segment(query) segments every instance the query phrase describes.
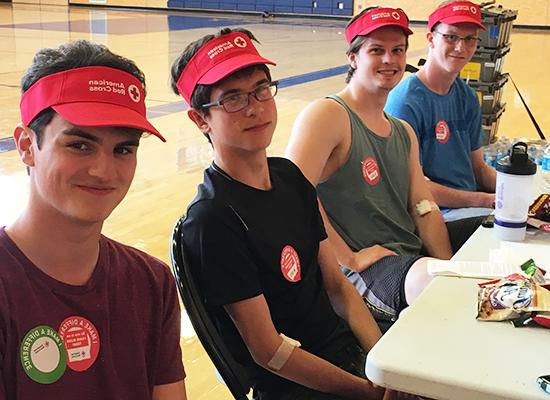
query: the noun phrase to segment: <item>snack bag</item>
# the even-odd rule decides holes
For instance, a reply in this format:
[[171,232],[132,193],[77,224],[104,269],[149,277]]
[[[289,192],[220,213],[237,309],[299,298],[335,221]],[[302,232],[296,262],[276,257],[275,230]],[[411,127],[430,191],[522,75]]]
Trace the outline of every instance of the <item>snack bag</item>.
[[505,278],[480,284],[480,288],[478,294],[478,311],[477,320],[493,321],[512,320],[519,318],[524,313],[530,313],[534,311],[550,311],[550,291],[538,284],[531,278],[518,274],[513,274]]
[[550,222],[550,194],[541,194],[533,203],[529,208],[528,216],[546,222]]

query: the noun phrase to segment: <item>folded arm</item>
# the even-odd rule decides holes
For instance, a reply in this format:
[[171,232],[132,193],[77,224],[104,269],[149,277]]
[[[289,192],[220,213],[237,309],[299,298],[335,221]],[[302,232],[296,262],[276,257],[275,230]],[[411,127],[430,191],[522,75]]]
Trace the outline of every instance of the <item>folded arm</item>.
[[417,230],[425,248],[431,256],[442,259],[450,259],[452,255],[451,247],[448,232],[442,216],[439,210],[432,211],[419,217],[416,212],[416,204],[423,200],[434,201],[434,199],[422,171],[419,160],[419,154],[418,143],[416,135],[410,125],[403,121],[411,140],[411,145],[409,161],[410,188],[409,191],[409,211],[414,219]]
[[[330,393],[352,399],[380,399],[384,392],[382,388],[376,387],[367,380],[357,377],[300,348],[295,348],[280,370],[272,372],[292,381],[321,392]],[[281,344],[283,339],[279,335],[272,321],[269,309],[263,295],[259,295],[252,298],[226,305],[225,308],[238,330],[255,362],[262,367],[268,369],[268,364]]]

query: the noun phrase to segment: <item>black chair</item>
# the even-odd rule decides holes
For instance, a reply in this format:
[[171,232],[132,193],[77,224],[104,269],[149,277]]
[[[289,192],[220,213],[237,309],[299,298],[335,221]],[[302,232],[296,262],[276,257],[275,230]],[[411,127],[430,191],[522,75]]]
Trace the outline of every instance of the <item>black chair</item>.
[[186,255],[184,238],[182,227],[184,215],[176,223],[172,231],[171,259],[176,281],[183,303],[198,337],[203,346],[234,398],[238,400],[247,400],[251,386],[244,368],[236,362],[222,340],[218,330],[211,319],[205,307],[201,296],[199,287],[192,274]]

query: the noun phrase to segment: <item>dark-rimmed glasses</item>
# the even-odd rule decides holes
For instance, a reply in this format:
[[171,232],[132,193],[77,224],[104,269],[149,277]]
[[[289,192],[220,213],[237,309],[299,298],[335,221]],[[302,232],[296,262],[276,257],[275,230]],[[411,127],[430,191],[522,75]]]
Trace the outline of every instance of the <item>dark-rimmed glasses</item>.
[[234,113],[243,110],[249,105],[249,99],[252,94],[260,103],[274,98],[278,91],[278,81],[273,81],[271,82],[258,85],[253,91],[234,94],[232,94],[220,100],[220,101],[203,104],[201,107],[206,108],[222,106],[227,113]]
[[459,41],[464,41],[464,44],[469,47],[477,46],[477,45],[481,40],[479,37],[471,35],[464,37],[459,36],[459,35],[444,33],[434,30],[434,33],[436,33],[442,36],[445,41],[449,44],[453,45],[457,45]]

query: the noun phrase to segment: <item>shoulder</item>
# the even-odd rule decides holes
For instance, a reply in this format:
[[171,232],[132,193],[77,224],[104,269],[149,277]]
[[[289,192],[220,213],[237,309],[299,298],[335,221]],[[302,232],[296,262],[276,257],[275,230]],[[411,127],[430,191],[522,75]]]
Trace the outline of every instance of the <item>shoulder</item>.
[[122,271],[131,272],[135,277],[140,276],[144,276],[159,282],[167,280],[171,280],[171,273],[168,265],[159,259],[138,249],[103,236],[100,237],[100,250],[107,252],[110,265],[118,271]]
[[418,86],[418,78],[413,74],[403,79],[392,89],[391,93],[398,92],[405,92],[409,90]]
[[469,98],[470,100],[475,99],[477,102],[477,96],[475,90],[470,86],[462,79],[458,76],[455,80],[454,84],[457,89],[457,92],[463,97]]
[[4,228],[0,228],[0,283],[4,282],[7,286],[20,280],[27,279],[27,275],[22,267],[30,262],[22,252],[6,233]]
[[416,143],[417,139],[414,129],[410,124],[410,123],[403,119],[401,119],[388,115],[388,118],[393,121],[398,130],[402,133],[403,137],[407,143]]
[[416,109],[418,106],[419,102],[418,98],[426,96],[426,92],[423,88],[423,86],[416,75],[412,75],[402,80],[394,89],[393,87],[388,96],[385,108],[385,111],[391,114],[398,114],[399,118],[403,116],[402,113]]
[[344,107],[335,100],[330,98],[322,98],[311,103],[299,113],[294,125],[293,134],[312,134],[319,133],[318,128],[323,127],[322,133],[325,135],[331,132],[339,132],[343,121],[349,120],[348,112]]
[[290,182],[295,185],[304,185],[308,188],[314,189],[313,185],[309,181],[304,175],[298,166],[291,160],[287,158],[277,157],[271,157],[267,160],[269,160],[270,173],[274,173],[280,177]]

